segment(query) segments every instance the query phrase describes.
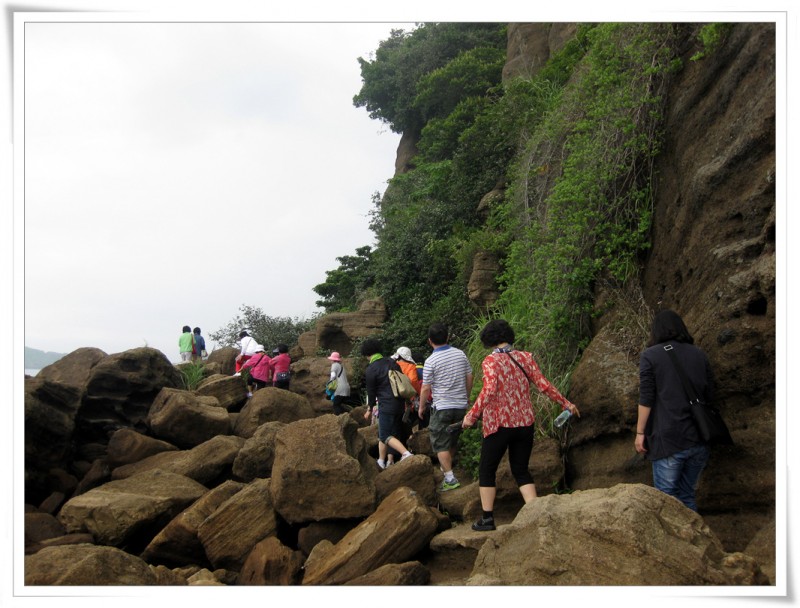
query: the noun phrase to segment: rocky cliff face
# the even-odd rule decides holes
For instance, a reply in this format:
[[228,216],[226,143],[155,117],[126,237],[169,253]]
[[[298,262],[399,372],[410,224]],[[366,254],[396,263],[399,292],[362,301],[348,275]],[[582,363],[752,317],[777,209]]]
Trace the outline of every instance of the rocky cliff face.
[[[611,486],[622,481],[652,483],[649,464],[636,458],[633,446],[638,396],[638,348],[652,312],[669,307],[681,313],[698,345],[708,353],[716,374],[721,408],[736,442],[734,447],[716,449],[700,486],[698,499],[710,524],[731,548],[743,546],[774,518],[775,454],[775,28],[770,24],[735,24],[719,48],[698,61],[689,60],[701,48],[695,36],[699,26],[681,25],[683,68],[674,78],[668,91],[664,147],[657,163],[657,183],[651,251],[644,262],[641,283],[623,294],[597,287],[597,309],[607,311],[595,322],[594,337],[573,376],[570,397],[581,406],[582,420],[571,430],[567,484],[576,490]],[[532,73],[569,34],[569,25],[524,24],[509,27],[509,57],[505,74]]]

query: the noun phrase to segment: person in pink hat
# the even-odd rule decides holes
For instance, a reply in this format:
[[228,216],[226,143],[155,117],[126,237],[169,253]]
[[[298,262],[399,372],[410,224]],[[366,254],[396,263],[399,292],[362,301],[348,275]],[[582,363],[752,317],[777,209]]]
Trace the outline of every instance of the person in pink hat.
[[329,381],[328,386],[335,382],[335,387],[332,398],[332,405],[334,413],[338,415],[347,412],[350,408],[343,403],[349,399],[351,389],[347,378],[347,374],[339,352],[332,352],[328,359],[332,361]]

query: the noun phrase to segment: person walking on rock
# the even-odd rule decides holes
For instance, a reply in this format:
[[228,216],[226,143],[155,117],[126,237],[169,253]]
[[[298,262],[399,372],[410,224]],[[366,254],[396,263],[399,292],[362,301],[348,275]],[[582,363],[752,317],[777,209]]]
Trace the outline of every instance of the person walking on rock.
[[332,398],[332,407],[335,414],[341,414],[350,410],[343,403],[349,398],[351,389],[348,381],[347,374],[342,361],[340,353],[334,352],[327,358],[332,362],[330,372],[330,377],[329,382],[335,382],[336,384]]
[[246,361],[263,348],[254,338],[250,337],[246,330],[239,333],[241,347],[240,352],[235,361],[235,372],[239,373],[242,367]]
[[273,375],[272,379],[274,387],[289,390],[291,374],[290,369],[291,359],[288,353],[288,346],[280,343],[274,352],[274,356],[271,362]]
[[183,326],[181,335],[178,342],[181,361],[186,362],[191,361],[192,355],[193,340],[191,326]]
[[495,529],[493,510],[496,493],[496,473],[502,457],[508,452],[511,471],[526,504],[537,497],[535,484],[528,467],[534,440],[534,415],[530,394],[530,384],[574,415],[580,415],[577,407],[563,396],[542,374],[531,353],[514,349],[515,333],[507,321],[500,319],[488,322],[479,335],[484,347],[493,350],[482,362],[483,384],[480,394],[462,422],[463,429],[471,427],[482,418],[482,438],[479,466],[479,491],[483,514],[472,526],[473,530],[486,531]]
[[684,373],[698,395],[708,403],[712,402],[714,391],[714,376],[706,353],[697,347],[681,317],[673,310],[663,310],[654,316],[648,348],[640,356],[640,379],[638,417],[636,431],[635,450],[652,462],[654,487],[678,499],[690,509],[697,511],[696,490],[700,477],[710,458],[710,448],[700,437],[691,413],[689,401],[682,384],[680,376],[671,359],[668,350],[673,352],[683,368]]
[[202,360],[206,354],[206,347],[204,338],[201,334],[201,330],[198,326],[193,329],[193,344],[194,342],[192,361]]
[[368,408],[365,414],[364,419],[369,420],[377,403],[379,410],[378,418],[379,456],[377,463],[381,469],[386,469],[387,446],[392,448],[401,454],[401,461],[413,455],[397,437],[402,431],[402,418],[404,410],[404,400],[394,396],[389,379],[389,370],[401,371],[396,362],[390,358],[383,358],[379,341],[375,339],[367,339],[362,343],[361,354],[369,359],[365,372],[365,381],[368,399]]
[[419,418],[423,420],[427,406],[428,397],[432,395],[431,414],[429,428],[431,444],[445,477],[440,487],[440,491],[447,491],[461,487],[452,470],[457,446],[458,435],[447,431],[448,426],[462,421],[469,405],[469,397],[473,384],[473,375],[470,364],[464,352],[448,344],[449,336],[448,327],[442,323],[436,323],[430,326],[428,333],[428,341],[434,351],[424,364],[422,385],[419,400]]
[[247,369],[249,370],[252,388],[248,387],[249,391],[248,396],[252,396],[252,392],[260,388],[264,388],[270,384],[272,369],[270,358],[262,348],[242,365],[242,370]]

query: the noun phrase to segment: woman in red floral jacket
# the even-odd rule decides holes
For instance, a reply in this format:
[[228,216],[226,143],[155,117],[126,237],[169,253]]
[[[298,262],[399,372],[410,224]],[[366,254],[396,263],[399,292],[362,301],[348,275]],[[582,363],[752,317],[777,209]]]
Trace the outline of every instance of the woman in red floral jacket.
[[513,349],[515,334],[510,325],[503,319],[489,321],[481,332],[480,338],[483,345],[494,350],[482,361],[483,387],[473,406],[463,419],[462,428],[472,427],[480,417],[483,421],[483,433],[479,469],[479,489],[483,514],[471,527],[475,530],[494,530],[493,506],[496,494],[496,472],[503,455],[508,451],[511,471],[526,503],[536,497],[536,488],[528,466],[534,438],[534,416],[530,395],[530,383],[535,384],[536,388],[562,407],[579,416],[578,408],[564,397],[543,375],[530,353]]

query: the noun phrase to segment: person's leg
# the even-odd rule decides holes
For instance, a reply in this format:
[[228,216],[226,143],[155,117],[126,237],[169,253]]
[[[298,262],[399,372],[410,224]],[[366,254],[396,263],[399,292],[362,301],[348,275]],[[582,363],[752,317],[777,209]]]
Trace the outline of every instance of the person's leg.
[[410,455],[410,452],[399,437],[403,432],[402,412],[391,416],[391,424],[390,435],[386,440],[389,447],[396,451],[399,456],[400,454],[400,461]]
[[653,461],[652,466],[654,487],[663,492],[680,500],[680,492],[679,485],[683,470],[685,458],[685,450],[667,457]]
[[487,513],[493,513],[493,507],[496,496],[496,487],[486,487],[480,486],[479,491],[482,509],[484,511],[484,515]]
[[702,472],[705,468],[708,462],[710,454],[709,448],[705,445],[700,445],[686,450],[683,465],[682,472],[678,480],[676,497],[684,503],[689,508],[696,512],[697,510],[696,497],[696,489]]
[[529,469],[530,456],[534,441],[534,427],[532,425],[527,427],[518,427],[510,430],[511,436],[508,445],[509,463],[512,474],[526,503],[536,497],[536,491],[534,481]]

